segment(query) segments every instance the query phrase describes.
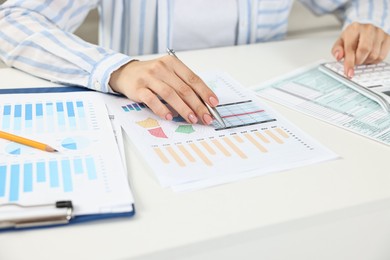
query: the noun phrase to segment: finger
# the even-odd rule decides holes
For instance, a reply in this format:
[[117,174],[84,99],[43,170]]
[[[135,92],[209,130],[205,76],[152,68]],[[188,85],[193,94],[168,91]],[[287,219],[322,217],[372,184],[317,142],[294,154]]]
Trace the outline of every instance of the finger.
[[172,113],[161,101],[156,95],[156,94],[146,88],[142,88],[144,89],[139,90],[138,97],[139,95],[139,100],[144,103],[157,115],[169,121],[173,119]]
[[210,106],[214,107],[218,105],[219,101],[217,97],[213,91],[206,85],[200,77],[193,72],[183,63],[177,59],[173,62],[174,67],[174,71],[179,78],[180,78],[189,86],[194,90],[196,94],[200,96],[203,101],[208,103]]
[[378,62],[381,51],[381,50],[383,43],[383,36],[381,37],[377,37],[375,41],[373,42],[373,46],[371,51],[369,55],[363,63],[366,64],[374,64]]
[[364,63],[366,61],[373,50],[374,46],[374,40],[376,36],[375,30],[370,29],[372,27],[365,27],[369,29],[362,30],[361,30],[359,39],[356,51],[355,63],[356,65],[360,65]]
[[377,61],[376,61],[377,63],[383,61],[387,56],[390,51],[390,36],[388,35],[386,35],[386,37],[382,44],[379,56]]
[[169,77],[165,78],[165,83],[168,85],[173,87],[179,96],[195,113],[202,121],[204,124],[208,125],[212,123],[212,118],[207,108],[194,91],[191,87],[186,84],[183,80],[176,75],[177,74],[172,73]]
[[337,61],[340,61],[344,56],[344,43],[342,38],[340,37],[334,44],[331,51],[334,57]]
[[347,34],[344,39],[344,49],[345,53],[344,62],[344,73],[347,77],[352,78],[354,74],[355,58],[355,53],[357,46],[359,38],[359,34],[356,32],[352,32],[354,33]]
[[158,80],[151,80],[151,81],[148,87],[155,93],[161,97],[163,99],[185,119],[188,123],[192,123],[194,124],[198,122],[198,120],[195,114],[189,106],[183,101],[172,87],[162,81]]

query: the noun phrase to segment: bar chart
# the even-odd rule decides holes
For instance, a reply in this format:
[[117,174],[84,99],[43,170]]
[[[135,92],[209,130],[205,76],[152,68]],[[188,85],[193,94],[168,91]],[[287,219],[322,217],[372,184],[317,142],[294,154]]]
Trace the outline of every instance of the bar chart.
[[240,132],[232,134],[224,135],[218,137],[214,136],[210,138],[205,138],[189,142],[175,143],[168,145],[153,146],[154,151],[163,164],[174,164],[181,167],[189,167],[193,163],[202,163],[208,166],[213,166],[214,162],[222,158],[229,159],[245,160],[249,158],[255,158],[275,149],[283,149],[283,144],[287,150],[291,139],[295,138],[278,126],[274,128],[268,128],[261,130]]
[[36,193],[43,192],[48,189],[56,189],[66,193],[70,193],[74,191],[75,185],[74,178],[80,178],[81,175],[85,180],[83,181],[95,181],[98,179],[98,175],[95,160],[93,157],[87,157],[85,158],[77,157],[75,158],[71,158],[55,159],[30,162],[4,164],[0,165],[0,201],[3,200],[10,202],[17,202],[21,197],[27,193],[36,192]]
[[93,118],[86,118],[86,109],[89,109],[83,101],[58,101],[56,102],[41,102],[21,104],[7,104],[0,106],[1,122],[0,122],[2,130],[17,133],[38,133],[53,132],[58,130],[62,132],[80,130],[88,130],[93,127]]

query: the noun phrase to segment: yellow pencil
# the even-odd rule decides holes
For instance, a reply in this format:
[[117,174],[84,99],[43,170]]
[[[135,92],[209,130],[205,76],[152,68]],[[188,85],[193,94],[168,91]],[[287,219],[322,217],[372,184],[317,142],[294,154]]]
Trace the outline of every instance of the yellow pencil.
[[0,131],[0,138],[15,142],[31,147],[45,151],[50,152],[58,152],[57,150],[43,143],[32,140],[22,137],[12,134],[2,131]]

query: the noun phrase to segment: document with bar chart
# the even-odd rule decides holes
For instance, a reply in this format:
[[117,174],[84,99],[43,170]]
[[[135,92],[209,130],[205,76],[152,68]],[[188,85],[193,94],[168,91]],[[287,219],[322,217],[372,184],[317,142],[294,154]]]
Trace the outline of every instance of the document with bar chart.
[[198,124],[189,124],[180,116],[176,112],[172,121],[166,121],[153,114],[144,104],[131,102],[127,99],[107,97],[106,103],[110,109],[116,116],[120,117],[121,123],[127,133],[156,175],[162,186],[169,186],[175,189],[182,185],[201,183],[210,186],[229,180],[279,171],[336,158],[337,156],[275,113],[256,98],[255,94],[245,89],[226,74],[217,72],[206,74],[202,76],[204,80],[220,99],[220,104],[217,108],[227,127],[223,128],[215,121],[213,126],[206,126]]
[[[128,212],[132,210],[133,198],[127,182],[126,175],[105,105],[99,93],[89,92],[72,93],[8,94],[0,95],[0,125],[2,130],[11,133],[47,144],[58,150],[58,153],[49,153],[6,140],[0,139],[0,205],[12,203],[28,205],[51,203],[61,200],[71,200],[75,206],[75,215],[83,215],[122,212]],[[3,212],[5,207],[0,207],[0,216]]]

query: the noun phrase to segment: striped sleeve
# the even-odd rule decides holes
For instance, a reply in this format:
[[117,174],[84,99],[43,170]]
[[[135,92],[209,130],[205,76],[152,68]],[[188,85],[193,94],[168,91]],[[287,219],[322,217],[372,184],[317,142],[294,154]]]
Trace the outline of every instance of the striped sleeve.
[[335,13],[342,19],[344,23],[344,27],[354,22],[357,22],[365,24],[371,24],[383,30],[390,35],[390,0],[299,0],[315,13],[319,15],[329,13]]
[[128,56],[114,52],[83,41],[72,33],[82,22],[90,10],[96,7],[99,0],[11,0],[7,0],[0,8],[0,58],[8,65],[24,71],[36,76],[56,82],[82,86],[105,92],[111,92],[108,82],[112,72],[130,60]]

